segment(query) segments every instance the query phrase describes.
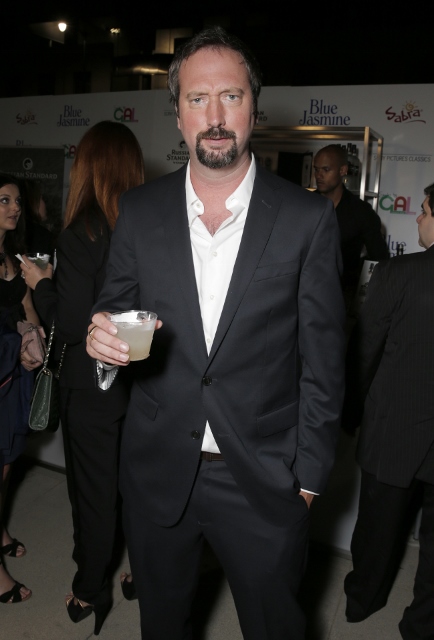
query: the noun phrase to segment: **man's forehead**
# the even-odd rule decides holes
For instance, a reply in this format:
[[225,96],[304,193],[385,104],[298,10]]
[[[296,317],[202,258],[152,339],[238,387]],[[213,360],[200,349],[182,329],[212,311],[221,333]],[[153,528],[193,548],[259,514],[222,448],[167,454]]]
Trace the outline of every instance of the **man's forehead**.
[[186,77],[195,79],[202,76],[204,80],[211,80],[217,77],[222,81],[227,77],[228,83],[233,85],[235,75],[239,80],[236,85],[244,84],[246,82],[250,85],[247,69],[243,57],[237,51],[224,47],[204,47],[185,59],[180,66],[179,75],[180,84]]
[[339,165],[338,159],[336,154],[327,152],[323,152],[319,151],[314,159],[314,164],[317,166],[321,165],[322,166],[328,166]]

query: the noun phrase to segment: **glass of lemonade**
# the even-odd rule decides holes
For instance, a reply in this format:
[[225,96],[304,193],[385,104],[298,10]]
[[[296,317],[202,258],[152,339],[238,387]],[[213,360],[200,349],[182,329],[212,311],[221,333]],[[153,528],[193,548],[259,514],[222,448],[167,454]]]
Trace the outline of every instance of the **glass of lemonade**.
[[111,313],[110,317],[110,321],[116,325],[117,331],[117,337],[129,345],[129,351],[130,361],[136,361],[148,358],[156,322],[157,318],[157,314],[147,311],[130,310],[132,311]]
[[28,253],[24,255],[26,257],[37,266],[43,270],[47,268],[49,262],[50,256],[49,254],[41,253]]

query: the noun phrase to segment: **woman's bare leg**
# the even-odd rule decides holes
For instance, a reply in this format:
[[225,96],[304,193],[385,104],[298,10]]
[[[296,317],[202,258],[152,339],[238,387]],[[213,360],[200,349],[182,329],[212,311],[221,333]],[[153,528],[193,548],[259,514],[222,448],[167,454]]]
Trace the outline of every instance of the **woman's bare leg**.
[[[0,490],[0,524],[2,527],[3,535],[2,540],[2,544],[7,544],[11,542],[11,539],[5,541],[4,534],[5,530],[2,525],[2,517],[3,509],[9,477],[10,467],[12,465],[4,465],[1,470],[0,479],[1,477]],[[3,565],[0,558],[0,596],[13,589],[16,583],[11,577]],[[28,599],[32,594],[31,590],[23,586],[20,589],[21,599],[24,600]],[[11,598],[8,602],[12,602],[12,595]],[[17,555],[20,548],[18,546]]]
[[[1,475],[0,494],[0,536],[1,534],[0,542],[0,546],[3,547],[13,542],[12,538],[9,534],[7,529],[3,522],[3,509],[6,499],[7,491],[9,483],[10,473],[12,465],[10,464],[3,465],[3,470]],[[26,549],[21,543],[17,548],[15,556],[18,558],[24,556],[26,553]]]

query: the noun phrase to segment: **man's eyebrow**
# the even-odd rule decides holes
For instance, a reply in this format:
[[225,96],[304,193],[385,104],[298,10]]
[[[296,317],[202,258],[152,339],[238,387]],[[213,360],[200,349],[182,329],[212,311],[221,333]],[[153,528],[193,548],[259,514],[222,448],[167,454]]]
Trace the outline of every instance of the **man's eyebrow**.
[[[243,95],[246,93],[242,88],[236,87],[229,87],[222,90],[218,93],[219,95],[224,94],[233,94],[237,93]],[[186,98],[189,99],[209,94],[209,91],[205,90],[194,90],[187,93]]]
[[206,95],[208,93],[205,91],[189,91],[191,92],[187,93],[186,97],[189,98],[197,97],[202,95]]
[[244,90],[240,87],[229,87],[229,88],[222,91],[219,93],[226,93],[230,94],[235,93],[239,93],[243,95],[245,94]]

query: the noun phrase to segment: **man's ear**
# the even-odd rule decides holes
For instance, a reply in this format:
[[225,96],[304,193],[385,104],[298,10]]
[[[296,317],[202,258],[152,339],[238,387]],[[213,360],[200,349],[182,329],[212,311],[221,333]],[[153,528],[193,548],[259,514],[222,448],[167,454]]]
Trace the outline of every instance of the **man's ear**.
[[345,164],[340,167],[340,176],[344,176],[348,174],[348,166],[349,165]]

